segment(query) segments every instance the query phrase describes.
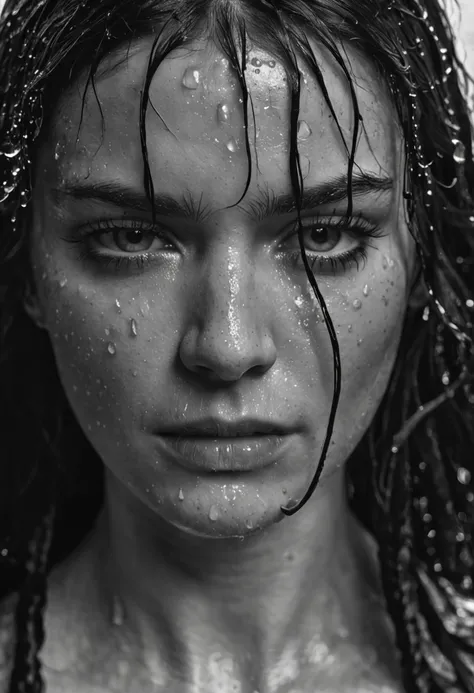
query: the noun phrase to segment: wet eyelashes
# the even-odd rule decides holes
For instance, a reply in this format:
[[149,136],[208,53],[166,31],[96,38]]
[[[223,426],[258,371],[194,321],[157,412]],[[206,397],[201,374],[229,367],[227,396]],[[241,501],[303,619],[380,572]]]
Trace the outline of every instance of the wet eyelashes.
[[[94,224],[87,224],[87,231],[80,231],[77,238],[64,238],[65,241],[77,244],[81,247],[80,259],[110,269],[125,270],[129,268],[142,270],[162,253],[177,252],[177,246],[173,241],[169,232],[145,220],[117,220],[103,219]],[[365,263],[371,238],[378,238],[384,235],[379,226],[370,223],[360,215],[355,217],[343,217],[333,218],[311,217],[302,218],[302,231],[305,250],[309,265],[316,272],[334,274],[347,271],[354,266],[359,269],[360,263]],[[297,224],[292,224],[292,233],[281,242],[278,254],[295,268],[304,268],[299,244]]]

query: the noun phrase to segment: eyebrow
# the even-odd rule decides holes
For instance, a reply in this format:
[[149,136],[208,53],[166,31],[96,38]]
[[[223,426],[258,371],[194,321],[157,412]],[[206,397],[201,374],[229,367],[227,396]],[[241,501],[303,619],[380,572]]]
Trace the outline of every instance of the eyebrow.
[[[152,211],[146,193],[128,187],[118,182],[66,182],[59,188],[53,188],[51,192],[55,203],[61,206],[69,199],[81,201],[88,200],[100,202],[119,207],[148,212]],[[203,222],[213,211],[203,204],[203,193],[198,201],[188,193],[183,193],[179,198],[159,193],[154,196],[154,207],[157,215],[190,218],[197,222]],[[269,217],[291,213],[297,210],[297,205],[293,194],[277,194],[268,188],[260,189],[256,198],[238,206],[259,221]],[[348,175],[341,175],[314,186],[304,188],[301,210],[305,211],[318,208],[328,204],[346,200],[348,191]],[[377,176],[368,172],[355,172],[352,177],[352,197],[357,197],[385,193],[393,190],[393,180],[388,176]]]

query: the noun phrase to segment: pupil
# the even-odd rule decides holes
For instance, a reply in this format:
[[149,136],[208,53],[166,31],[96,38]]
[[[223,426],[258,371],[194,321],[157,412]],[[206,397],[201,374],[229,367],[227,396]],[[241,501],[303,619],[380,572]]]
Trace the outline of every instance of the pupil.
[[137,229],[133,230],[127,231],[126,236],[126,240],[131,244],[137,244],[141,242],[143,237],[143,232]]

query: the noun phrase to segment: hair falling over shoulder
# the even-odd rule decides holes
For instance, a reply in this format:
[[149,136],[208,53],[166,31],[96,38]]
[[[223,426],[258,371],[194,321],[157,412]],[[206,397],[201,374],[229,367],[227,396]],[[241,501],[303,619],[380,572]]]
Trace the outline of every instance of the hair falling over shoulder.
[[[140,111],[145,190],[152,200],[153,188],[146,147],[145,122],[151,78],[168,53],[198,37],[213,38],[228,57],[242,88],[244,116],[249,119],[249,101],[245,75],[245,45],[250,41],[277,56],[286,69],[291,96],[291,150],[289,165],[295,201],[301,203],[303,186],[297,143],[300,79],[296,56],[302,57],[327,96],[323,76],[308,39],[313,38],[329,52],[342,69],[351,93],[355,126],[352,141],[347,143],[349,190],[358,133],[363,126],[351,77],[342,47],[347,40],[374,65],[390,93],[405,143],[404,193],[406,221],[416,244],[424,302],[419,308],[408,308],[397,360],[381,407],[347,466],[347,490],[352,509],[377,540],[386,604],[393,623],[407,693],[474,692],[474,541],[474,387],[473,340],[474,292],[474,168],[470,114],[470,80],[456,54],[453,34],[440,0],[137,0],[7,0],[0,21],[0,391],[1,461],[0,470],[1,552],[5,565],[16,566],[20,582],[16,619],[17,643],[9,693],[37,693],[44,688],[38,654],[44,639],[43,619],[48,571],[81,537],[61,535],[61,520],[71,503],[87,496],[96,512],[101,503],[101,464],[75,420],[63,393],[48,337],[23,311],[32,280],[28,249],[35,156],[61,95],[84,72],[91,87],[103,58],[142,36],[154,37]],[[340,385],[340,366],[337,340],[328,311],[301,246],[307,275],[325,316],[334,351],[334,398],[324,449],[310,490],[294,512],[308,499],[319,479],[334,422]]]

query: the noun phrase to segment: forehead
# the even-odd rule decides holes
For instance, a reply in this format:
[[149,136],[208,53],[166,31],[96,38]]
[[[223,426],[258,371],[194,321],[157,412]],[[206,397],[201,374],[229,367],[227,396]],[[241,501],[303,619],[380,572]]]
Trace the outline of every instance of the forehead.
[[[227,181],[235,199],[235,186],[239,177],[236,164],[247,159],[246,138],[251,142],[252,156],[258,157],[257,180],[273,183],[278,176],[283,187],[289,183],[288,165],[290,114],[290,90],[283,65],[271,54],[255,46],[250,48],[245,76],[249,94],[248,124],[243,117],[243,94],[239,82],[226,57],[213,41],[196,41],[190,46],[176,50],[161,63],[151,80],[146,121],[147,145],[152,173],[158,177],[156,184],[172,193],[176,186],[204,187],[211,193],[217,184],[221,196]],[[95,93],[90,86],[85,93],[82,123],[81,114],[86,76],[62,98],[52,133],[55,150],[55,168],[61,178],[89,176],[92,171],[109,169],[109,174],[142,180],[143,166],[139,126],[140,104],[152,43],[150,39],[142,39],[134,44],[127,56],[106,58],[97,76]],[[317,81],[302,60],[298,63],[302,74],[298,145],[304,174],[320,180],[339,175],[345,170],[354,130],[354,110],[348,83],[341,68],[313,42],[313,49],[324,78],[333,110],[329,106]],[[355,163],[376,174],[383,170],[393,177],[398,137],[393,111],[386,89],[367,59],[345,48],[362,119]]]

